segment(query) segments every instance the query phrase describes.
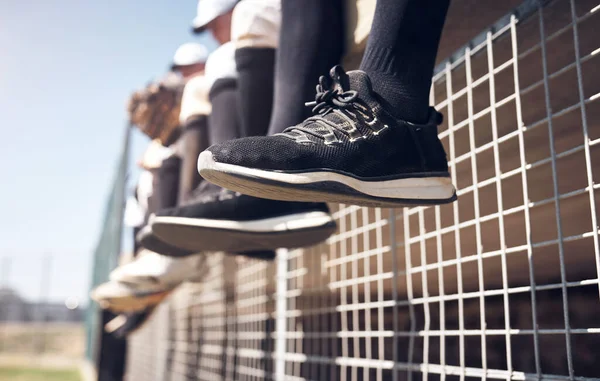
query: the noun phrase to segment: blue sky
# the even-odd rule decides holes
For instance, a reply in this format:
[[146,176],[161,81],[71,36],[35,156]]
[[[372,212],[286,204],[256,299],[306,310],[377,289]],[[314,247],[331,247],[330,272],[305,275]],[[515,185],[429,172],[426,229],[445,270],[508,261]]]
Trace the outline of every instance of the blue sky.
[[[181,43],[202,40],[190,34],[190,24],[195,14],[197,0],[123,0],[87,1],[65,0],[8,0],[0,2],[0,130],[3,143],[0,149],[0,209],[4,218],[0,219],[0,268],[10,257],[11,265],[9,283],[27,298],[34,299],[40,295],[40,277],[44,255],[52,255],[51,287],[46,291],[54,301],[73,296],[86,298],[89,281],[91,257],[100,227],[104,205],[116,165],[126,120],[125,105],[130,92],[164,73],[175,50]],[[138,135],[134,142],[134,156],[140,156],[146,140]]]

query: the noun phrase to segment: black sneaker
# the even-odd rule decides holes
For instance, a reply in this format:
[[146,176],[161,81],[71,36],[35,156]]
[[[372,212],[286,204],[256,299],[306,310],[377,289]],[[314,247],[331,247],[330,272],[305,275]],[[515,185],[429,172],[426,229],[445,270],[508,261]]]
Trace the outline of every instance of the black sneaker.
[[[137,234],[137,240],[141,246],[151,251],[153,251],[162,255],[172,257],[185,257],[197,254],[199,252],[183,249],[175,245],[172,245],[159,238],[152,230],[151,226],[146,226]],[[259,250],[257,251],[252,251],[235,253],[231,253],[235,255],[241,255],[249,258],[270,261],[274,260],[276,258],[276,254],[274,250]]]
[[335,231],[336,225],[329,213],[326,204],[318,203],[283,202],[251,197],[220,188],[211,184],[196,201],[192,204],[160,211],[150,218],[150,223],[155,234],[166,243],[194,252],[211,251],[220,251],[231,252],[262,259],[273,259],[275,254],[268,252],[279,248],[290,248],[312,246],[325,240]]
[[267,249],[269,250],[248,251],[235,253],[231,253],[234,255],[238,255],[246,257],[252,259],[254,259],[266,261],[273,261],[276,257],[276,253],[274,249]]
[[321,77],[317,89],[316,101],[311,103],[315,116],[309,118],[299,125],[286,129],[283,133],[265,137],[251,137],[229,141],[210,147],[199,156],[198,167],[202,177],[220,186],[249,195],[279,200],[344,203],[380,207],[395,207],[449,203],[456,200],[456,194],[450,178],[445,151],[437,135],[437,127],[442,121],[442,116],[432,108],[428,122],[420,125],[396,119],[388,113],[378,96],[374,92],[368,75],[361,71],[345,72],[338,66],[331,70],[330,77]]
[[[136,240],[142,247],[165,256],[176,257],[186,257],[191,255],[198,254],[198,252],[193,251],[180,248],[176,245],[169,244],[161,239],[152,231],[152,227],[150,225],[146,225],[140,230],[136,236]],[[257,251],[253,251],[236,253],[232,254],[245,256],[249,258],[270,261],[276,259],[276,254],[274,250],[261,250]],[[192,198],[198,194],[198,191],[201,191],[208,186],[215,186],[205,181],[203,186],[198,187],[199,189],[191,195]]]
[[165,242],[158,237],[152,230],[151,225],[146,225],[140,230],[136,236],[137,242],[143,247],[151,251],[158,253],[162,255],[173,257],[186,257],[196,253],[195,252],[188,250],[183,249]]

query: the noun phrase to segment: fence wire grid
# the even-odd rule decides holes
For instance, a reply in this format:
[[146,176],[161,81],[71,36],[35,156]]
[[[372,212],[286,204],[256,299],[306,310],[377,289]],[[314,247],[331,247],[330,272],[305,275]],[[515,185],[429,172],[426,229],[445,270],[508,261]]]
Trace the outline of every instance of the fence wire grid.
[[600,380],[600,303],[598,222],[600,169],[600,47],[597,28],[600,23],[600,0],[557,0],[542,6],[530,0],[436,68],[430,102],[446,117],[439,134],[448,154],[450,170],[458,191],[458,202],[443,206],[394,210],[365,208],[349,205],[331,205],[339,230],[324,244],[306,249],[280,251],[275,262],[269,263],[218,254],[208,256],[210,273],[202,283],[184,285],[168,302],[160,306],[147,326],[131,338],[127,365],[129,381],[170,380],[411,380]]

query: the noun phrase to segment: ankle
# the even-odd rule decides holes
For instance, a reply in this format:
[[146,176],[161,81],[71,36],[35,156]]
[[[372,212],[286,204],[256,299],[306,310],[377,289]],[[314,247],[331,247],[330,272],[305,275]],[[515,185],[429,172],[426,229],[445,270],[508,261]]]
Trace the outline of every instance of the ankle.
[[428,92],[414,91],[415,86],[407,86],[405,81],[398,77],[390,75],[386,73],[374,72],[367,72],[373,89],[379,101],[390,115],[399,120],[405,121],[416,124],[424,124],[428,122],[429,112],[430,107],[428,103]]
[[427,171],[434,171],[445,172],[448,170],[447,157],[445,150],[438,136],[438,130],[437,126],[442,123],[442,115],[430,107],[427,122],[422,124],[407,124],[408,128],[410,129],[421,156],[423,169]]

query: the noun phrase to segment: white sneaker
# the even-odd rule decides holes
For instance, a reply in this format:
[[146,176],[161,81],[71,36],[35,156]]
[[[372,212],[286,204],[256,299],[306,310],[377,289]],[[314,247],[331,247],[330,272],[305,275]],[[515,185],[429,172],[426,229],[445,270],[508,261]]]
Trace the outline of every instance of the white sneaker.
[[110,310],[114,312],[130,312],[139,311],[151,306],[159,304],[172,292],[173,288],[169,289],[159,286],[139,285],[115,281],[110,281],[97,286],[90,294],[91,298],[97,302],[101,308]]
[[202,255],[197,255],[181,258],[167,257],[148,250],[143,250],[134,261],[119,267],[112,271],[110,275],[110,280],[113,281],[134,284],[139,287],[147,287],[154,290],[158,289],[167,290],[175,288],[180,284],[186,281],[195,281],[201,278],[206,270],[204,263],[205,257]]

